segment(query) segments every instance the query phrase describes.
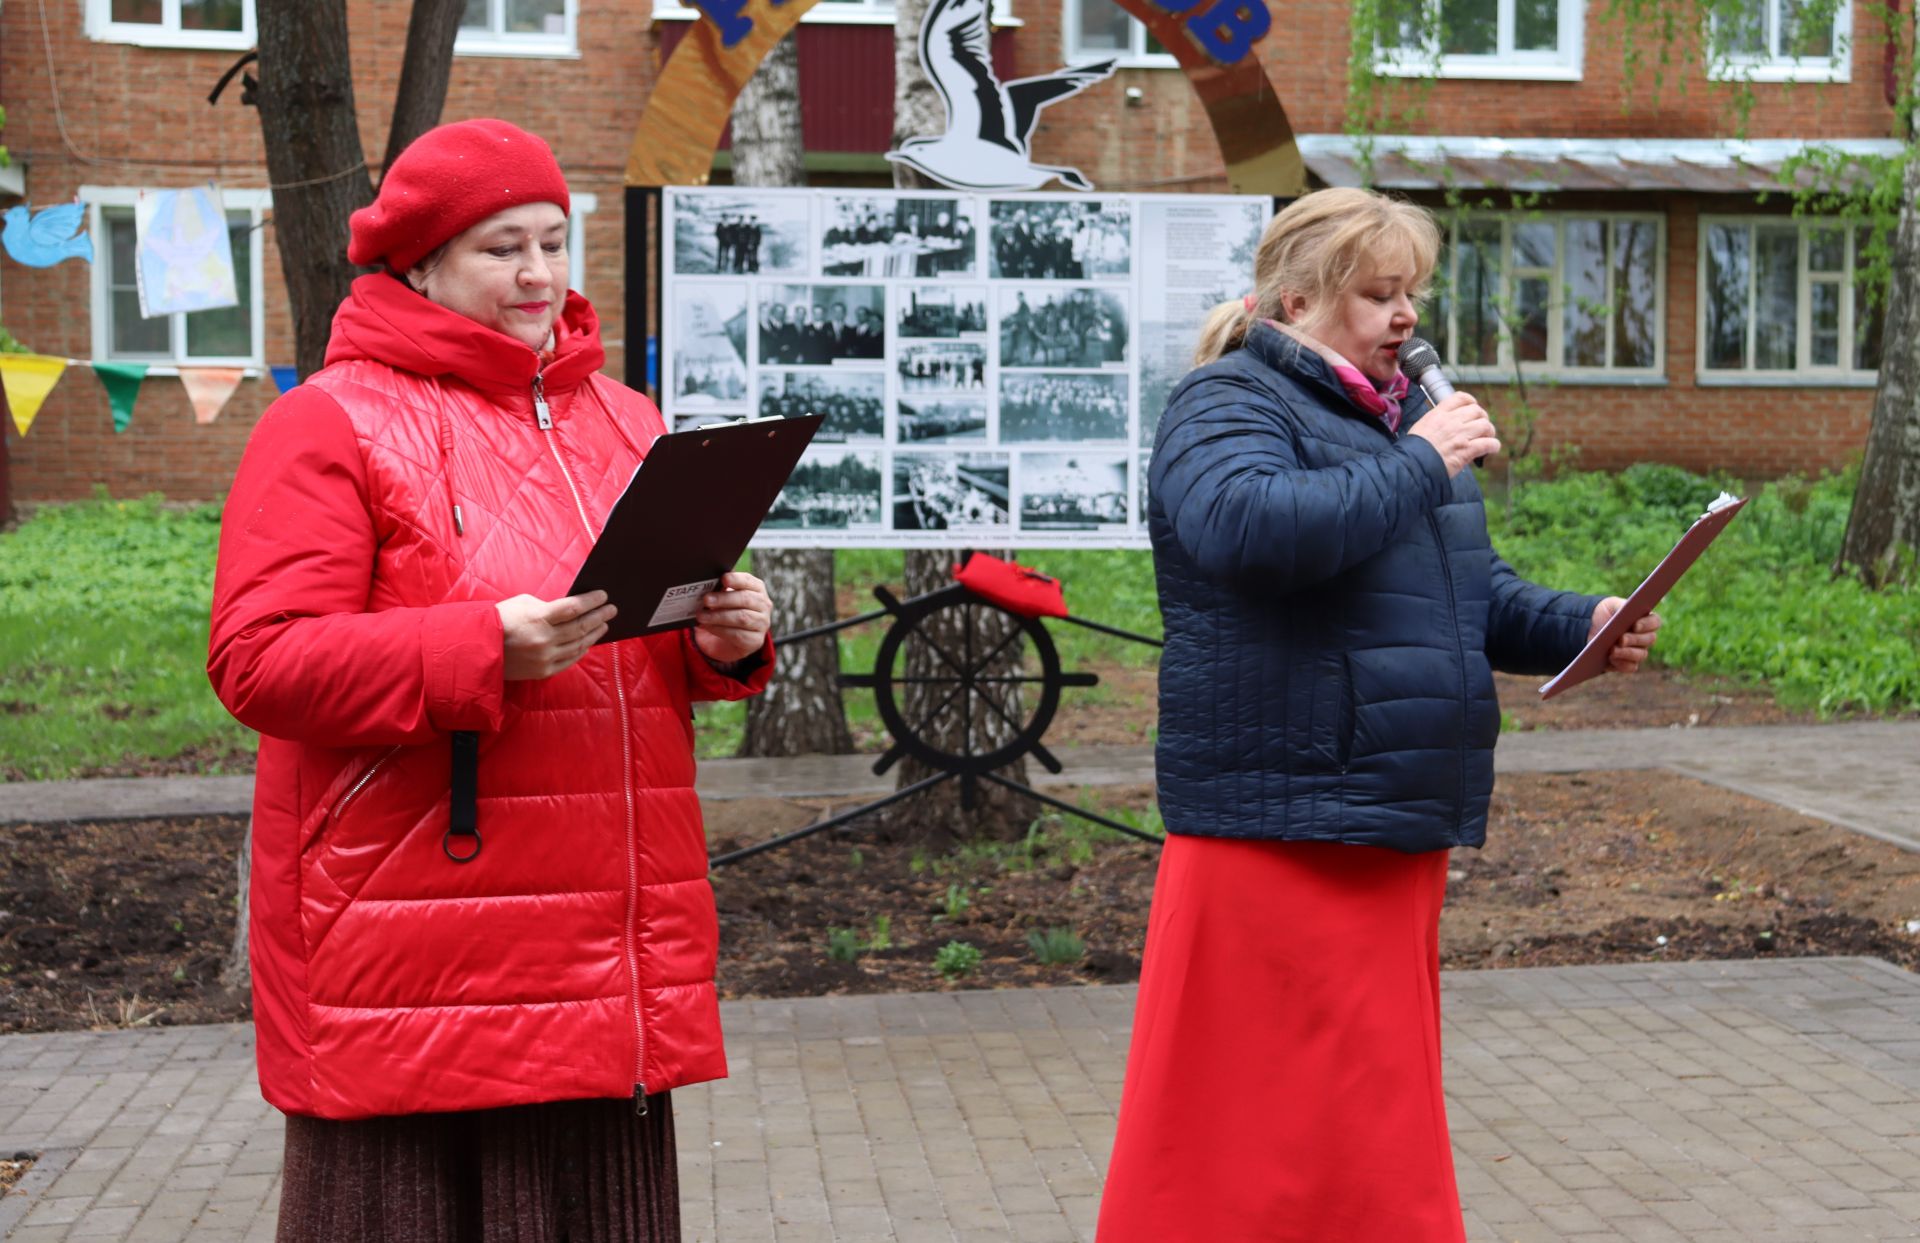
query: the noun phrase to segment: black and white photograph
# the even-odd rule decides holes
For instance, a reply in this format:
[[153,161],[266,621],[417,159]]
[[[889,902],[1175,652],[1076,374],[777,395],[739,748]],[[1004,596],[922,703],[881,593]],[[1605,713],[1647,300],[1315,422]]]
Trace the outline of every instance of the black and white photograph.
[[1021,460],[1021,493],[1019,517],[1021,529],[1039,531],[1099,531],[1127,527],[1128,467],[1125,455],[1081,451],[1024,454]]
[[821,243],[821,267],[824,275],[881,278],[972,276],[976,275],[978,226],[974,216],[976,200],[945,197],[848,196],[825,199]]
[[900,338],[954,339],[984,334],[987,329],[987,308],[985,286],[905,286],[895,292],[896,332]]
[[990,274],[997,279],[1059,279],[1082,280],[1130,276],[1132,269],[1132,207],[1123,200],[1039,201],[1022,199],[990,202]]
[[882,475],[879,452],[839,448],[808,447],[788,479],[761,526],[768,530],[842,530],[852,527],[879,526],[882,518]]
[[903,445],[923,445],[986,440],[988,427],[988,411],[985,397],[915,397],[899,401],[897,421],[897,441]]
[[885,352],[885,291],[883,286],[843,284],[761,286],[759,297],[759,361],[764,365],[815,365],[882,360]]
[[1080,374],[1013,372],[1000,375],[999,438],[1004,443],[1023,443],[1076,441],[1124,441],[1127,434],[1129,380],[1125,374]]
[[1098,368],[1124,365],[1128,357],[1129,331],[1126,295],[1120,291],[1095,287],[1031,287],[998,289],[1000,361],[1001,367],[1067,367]]
[[747,402],[747,284],[682,284],[676,289],[670,344],[669,408],[677,412],[718,407],[744,408]]
[[815,443],[830,443],[854,440],[881,440],[884,436],[884,373],[876,371],[846,371],[824,372],[786,371],[760,373],[757,416],[792,418],[818,413],[826,416],[815,436]]
[[980,342],[901,343],[895,355],[901,393],[958,392],[981,392],[985,390],[986,346]]
[[747,417],[743,414],[681,413],[673,417],[672,430],[678,432],[718,426],[723,426],[743,421]]
[[987,452],[925,453],[900,453],[893,458],[893,529],[899,531],[930,530],[1008,526],[1009,522],[1009,455]]
[[803,194],[781,195],[760,192],[680,194],[674,196],[673,274],[677,275],[777,275],[806,276],[809,272],[810,199]]

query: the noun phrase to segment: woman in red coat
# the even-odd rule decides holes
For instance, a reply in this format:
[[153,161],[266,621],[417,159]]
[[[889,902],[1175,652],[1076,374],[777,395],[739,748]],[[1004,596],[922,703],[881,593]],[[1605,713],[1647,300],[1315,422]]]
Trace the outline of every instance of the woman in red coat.
[[271,406],[256,428],[225,508],[208,672],[223,703],[259,734],[249,926],[260,1079],[265,1098],[288,1115],[281,1240],[678,1239],[670,1089],[726,1074],[713,980],[718,934],[694,780],[690,702],[751,695],[770,677],[769,602],[758,579],[729,574],[692,629],[594,647],[614,612],[600,593],[570,598],[566,589],[620,492],[664,425],[647,399],[605,378],[596,314],[567,284],[567,187],[546,144],[509,124],[485,119],[441,127],[418,140],[385,174],[377,201],[353,216],[349,258],[385,270],[359,278],[335,318],[325,368]]

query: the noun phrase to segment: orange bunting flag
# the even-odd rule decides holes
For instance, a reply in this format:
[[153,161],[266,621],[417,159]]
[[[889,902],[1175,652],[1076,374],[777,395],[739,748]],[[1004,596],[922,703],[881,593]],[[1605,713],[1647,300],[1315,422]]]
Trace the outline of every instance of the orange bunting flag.
[[6,402],[19,433],[25,436],[47,396],[57,383],[67,366],[67,360],[61,357],[27,354],[0,353],[0,385],[4,386]]
[[198,367],[182,367],[179,371],[180,378],[194,407],[197,424],[209,424],[217,418],[244,376],[244,370],[240,368]]

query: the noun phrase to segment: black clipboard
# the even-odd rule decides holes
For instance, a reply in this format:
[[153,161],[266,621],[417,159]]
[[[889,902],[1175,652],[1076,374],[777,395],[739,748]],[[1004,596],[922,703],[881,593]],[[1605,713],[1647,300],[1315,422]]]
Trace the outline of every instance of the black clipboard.
[[601,644],[693,625],[702,598],[734,566],[769,511],[825,416],[813,414],[794,418],[759,420],[671,433],[657,438],[609,515],[599,537],[577,574],[568,594],[605,590],[618,611]]

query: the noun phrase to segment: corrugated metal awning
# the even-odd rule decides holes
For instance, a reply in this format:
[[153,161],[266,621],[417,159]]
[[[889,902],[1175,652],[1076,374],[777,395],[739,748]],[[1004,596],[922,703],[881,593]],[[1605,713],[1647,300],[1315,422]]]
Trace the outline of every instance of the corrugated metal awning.
[[1307,134],[1298,139],[1308,171],[1328,186],[1370,185],[1384,189],[1498,188],[1526,192],[1573,191],[1687,191],[1703,193],[1748,194],[1782,190],[1779,172],[1788,159],[1817,147],[1856,156],[1887,157],[1898,155],[1903,144],[1894,139],[1762,140],[1597,138],[1574,139],[1396,135],[1362,138],[1341,134]]

